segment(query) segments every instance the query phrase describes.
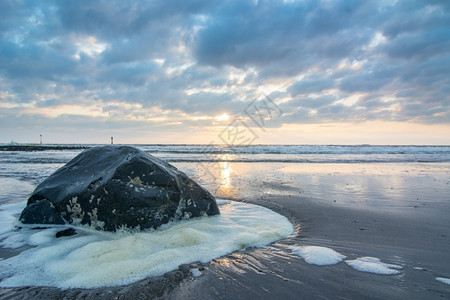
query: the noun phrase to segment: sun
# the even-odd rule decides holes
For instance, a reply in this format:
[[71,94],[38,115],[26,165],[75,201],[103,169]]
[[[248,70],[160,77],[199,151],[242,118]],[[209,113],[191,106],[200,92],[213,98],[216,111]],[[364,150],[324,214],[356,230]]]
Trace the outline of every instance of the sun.
[[230,117],[227,113],[223,113],[223,114],[217,117],[216,116],[217,121],[225,121],[229,119]]

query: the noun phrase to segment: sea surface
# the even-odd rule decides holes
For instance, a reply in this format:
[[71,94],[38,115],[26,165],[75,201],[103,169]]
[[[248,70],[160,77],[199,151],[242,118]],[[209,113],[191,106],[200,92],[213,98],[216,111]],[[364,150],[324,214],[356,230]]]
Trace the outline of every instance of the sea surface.
[[[337,169],[357,169],[362,165],[372,165],[372,169],[376,169],[387,164],[393,166],[413,164],[430,165],[447,165],[450,161],[450,146],[413,146],[335,145],[258,145],[236,146],[231,147],[223,145],[132,145],[148,153],[177,166],[201,183],[207,185],[215,182],[214,189],[219,189],[221,185],[226,184],[227,171],[229,176],[238,174],[230,172],[230,165],[244,164],[250,168],[259,169],[275,165],[290,169],[301,166],[303,170],[313,169],[318,171],[322,168],[328,169],[332,165],[338,165]],[[29,145],[4,144],[0,146],[0,190],[0,203],[22,200],[44,179],[73,158],[87,148],[101,145],[71,144]]]

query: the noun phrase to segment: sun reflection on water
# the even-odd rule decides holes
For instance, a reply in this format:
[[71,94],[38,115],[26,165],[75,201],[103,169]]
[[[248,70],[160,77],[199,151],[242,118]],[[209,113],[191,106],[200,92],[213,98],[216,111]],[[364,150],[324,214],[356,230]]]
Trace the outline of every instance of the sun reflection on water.
[[218,171],[218,177],[216,181],[218,185],[218,191],[217,189],[218,194],[222,197],[229,197],[234,194],[233,193],[233,185],[232,176],[234,172],[229,162],[226,161],[230,159],[228,154],[220,154],[222,155],[218,155],[218,160],[224,160],[217,163]]

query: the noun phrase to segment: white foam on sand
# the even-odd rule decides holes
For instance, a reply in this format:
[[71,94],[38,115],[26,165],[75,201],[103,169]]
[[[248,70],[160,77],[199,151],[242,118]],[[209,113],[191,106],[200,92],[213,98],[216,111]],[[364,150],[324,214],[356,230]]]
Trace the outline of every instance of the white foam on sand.
[[56,226],[38,231],[27,229],[14,233],[22,236],[18,240],[25,240],[27,244],[35,246],[17,256],[0,261],[0,287],[41,286],[55,286],[61,288],[89,288],[129,284],[150,276],[158,276],[175,269],[180,265],[198,261],[205,262],[248,247],[266,245],[293,234],[293,226],[285,217],[261,206],[229,201],[219,201],[221,214],[217,216],[203,217],[165,225],[153,232],[129,233],[117,234],[79,228],[76,228],[78,234],[68,237],[55,238],[55,232],[67,227]]
[[347,257],[343,255],[330,248],[318,246],[292,246],[290,248],[293,254],[295,254],[301,257],[309,264],[320,265],[320,266],[337,264]]
[[448,278],[438,277],[434,279],[436,279],[436,280],[448,285],[450,285],[450,279]]
[[194,269],[190,269],[191,274],[195,277],[199,277],[203,274],[202,273],[198,268],[192,268]]
[[4,204],[0,206],[0,247],[14,249],[19,248],[26,245],[26,237],[22,234],[13,230],[15,230],[15,224],[21,212],[26,205],[26,201],[22,201],[22,202],[10,204]]
[[4,234],[9,232],[14,229],[14,225],[17,219],[17,217],[21,212],[25,206],[26,205],[26,201],[22,201],[22,202],[11,204],[5,204],[0,206],[0,239],[3,233]]
[[27,236],[18,232],[8,232],[10,233],[5,233],[0,235],[0,247],[5,248],[16,249],[21,247],[27,245]]
[[359,271],[372,273],[386,275],[400,274],[398,270],[404,267],[392,264],[383,263],[380,259],[373,257],[362,257],[352,260],[346,260],[345,262],[354,269]]

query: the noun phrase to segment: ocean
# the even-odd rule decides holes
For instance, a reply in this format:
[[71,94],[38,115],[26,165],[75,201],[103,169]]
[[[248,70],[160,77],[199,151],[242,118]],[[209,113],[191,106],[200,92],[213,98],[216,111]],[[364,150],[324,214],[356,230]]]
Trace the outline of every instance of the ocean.
[[[322,164],[350,164],[373,163],[441,163],[450,162],[450,146],[391,146],[355,145],[259,145],[237,146],[230,147],[225,145],[141,145],[137,144],[133,146],[170,163],[287,163]],[[0,147],[0,178],[13,178],[34,184],[38,183],[54,171],[73,158],[84,149],[98,145],[73,144],[61,145],[31,145],[27,146],[4,144]]]
[[[230,166],[238,164],[256,169],[274,165],[295,168],[301,166],[303,171],[327,168],[332,165],[337,165],[336,169],[349,168],[358,168],[362,165],[368,165],[375,169],[386,164],[393,168],[414,163],[427,164],[450,163],[450,146],[396,146],[388,145],[384,146],[362,145],[258,145],[236,146],[231,147],[224,145],[140,145],[132,145],[159,158],[173,164],[203,184],[215,191],[220,190],[223,185],[233,177],[239,176],[241,172],[233,171]],[[0,181],[1,187],[0,192],[0,202],[13,202],[24,199],[34,188],[38,184],[52,173],[76,156],[84,149],[99,145],[71,144],[30,145],[2,144],[0,148]],[[313,191],[315,186],[310,186]]]
[[[173,165],[197,181],[215,196],[223,213],[219,219],[204,219],[169,229],[156,238],[147,234],[118,236],[93,232],[83,228],[79,234],[66,240],[56,240],[53,235],[61,228],[54,227],[36,233],[25,228],[18,231],[14,224],[29,195],[38,184],[85,149],[96,145],[17,145],[5,144],[0,147],[0,247],[20,250],[19,252],[0,251],[0,265],[10,267],[0,271],[0,287],[39,286],[55,286],[61,288],[88,288],[131,284],[149,276],[158,276],[176,268],[179,264],[199,261],[210,264],[205,278],[216,290],[204,288],[200,294],[191,290],[182,292],[209,297],[217,290],[238,297],[242,291],[230,289],[234,282],[241,281],[248,297],[258,296],[269,299],[275,295],[298,292],[306,297],[316,297],[341,295],[358,298],[368,296],[367,290],[355,288],[361,277],[373,282],[381,298],[392,298],[413,292],[412,286],[418,286],[424,291],[419,298],[428,299],[440,294],[430,294],[429,286],[439,293],[450,294],[448,263],[449,244],[450,182],[450,146],[298,145],[253,145],[228,147],[223,145],[132,145]],[[330,276],[334,272],[345,273],[338,288],[329,280],[322,287],[300,284],[299,277],[307,276],[303,279],[313,283],[317,276]],[[86,278],[77,273],[80,258],[87,262],[82,268],[100,265],[113,272],[116,277],[100,272]],[[259,285],[258,272],[267,272],[266,283],[273,284],[273,289],[260,295],[255,286]],[[355,276],[356,272],[376,273],[380,269],[394,278]],[[313,265],[336,264],[335,268],[316,269],[303,264]],[[278,282],[279,278],[294,285],[285,290]],[[262,247],[268,244],[272,246],[240,253],[247,248]],[[116,270],[124,270],[125,277],[117,277]],[[153,249],[155,241],[165,249]],[[128,243],[136,245],[131,252]],[[156,251],[157,257],[145,251]],[[195,269],[192,274],[202,275]],[[63,264],[67,270],[59,269]]]

